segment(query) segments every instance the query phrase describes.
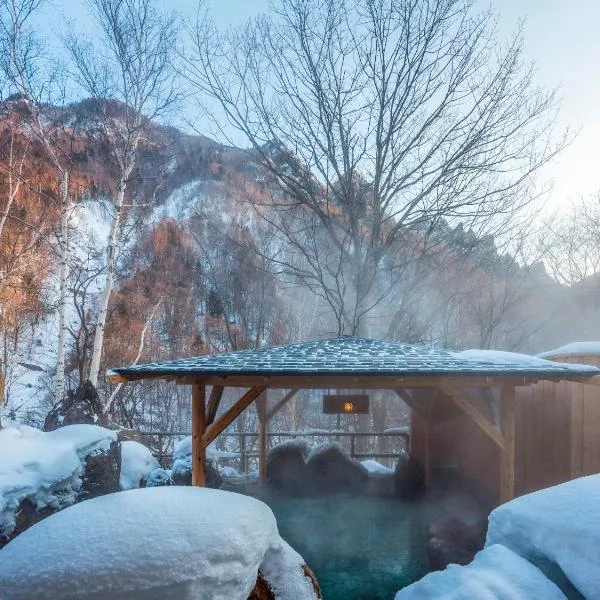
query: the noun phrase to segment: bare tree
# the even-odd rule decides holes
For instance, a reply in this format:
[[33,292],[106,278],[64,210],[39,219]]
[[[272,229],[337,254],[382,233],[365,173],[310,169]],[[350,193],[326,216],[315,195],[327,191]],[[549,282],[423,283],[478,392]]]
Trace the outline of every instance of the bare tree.
[[264,174],[267,193],[251,198],[261,215],[275,223],[289,244],[292,257],[282,257],[281,268],[320,293],[337,318],[339,334],[363,331],[365,316],[386,297],[413,252],[442,217],[454,223],[461,221],[481,233],[503,231],[514,214],[524,209],[534,198],[534,174],[565,144],[565,136],[553,144],[551,140],[555,95],[534,86],[532,67],[523,63],[520,33],[504,46],[496,42],[492,14],[474,14],[467,0],[279,0],[269,15],[228,34],[217,32],[201,8],[189,28],[192,50],[183,56],[182,69],[192,90],[216,103],[227,118],[229,129],[252,145],[252,158]]
[[[70,248],[69,243],[70,221],[75,202],[70,190],[70,179],[73,168],[73,145],[76,137],[73,128],[66,128],[60,121],[60,113],[56,107],[65,101],[65,83],[58,64],[49,58],[47,50],[30,25],[45,0],[1,0],[0,5],[0,29],[2,45],[2,58],[0,65],[10,88],[19,95],[19,101],[15,103],[17,116],[26,124],[33,135],[41,144],[57,173],[58,203],[60,214],[59,224],[55,232],[57,254],[59,258],[59,294],[58,303],[59,321],[55,398],[63,398],[65,387],[65,345],[67,326],[69,261]],[[17,177],[15,187],[17,191],[22,180],[18,178],[18,172],[13,172]]]
[[154,0],[89,0],[88,4],[98,26],[101,40],[100,48],[86,38],[73,36],[68,39],[67,46],[83,89],[96,101],[100,117],[100,129],[109,147],[116,169],[110,232],[107,242],[106,275],[96,325],[89,377],[93,385],[97,386],[110,298],[113,290],[116,264],[122,243],[122,230],[130,179],[138,161],[139,151],[152,120],[162,115],[172,104],[175,98],[170,60],[175,41],[176,29],[174,17],[161,15],[156,8]]

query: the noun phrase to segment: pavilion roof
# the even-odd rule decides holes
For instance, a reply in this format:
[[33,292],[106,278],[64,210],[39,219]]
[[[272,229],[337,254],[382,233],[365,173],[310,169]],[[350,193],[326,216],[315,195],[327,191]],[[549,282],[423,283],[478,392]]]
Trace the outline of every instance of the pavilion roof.
[[600,370],[594,366],[560,363],[531,356],[503,352],[481,351],[455,352],[427,345],[415,345],[403,343],[345,336],[336,338],[211,355],[204,355],[165,362],[124,366],[112,369],[107,375],[108,379],[127,380],[162,377],[255,376],[347,375],[440,376],[458,375],[491,376],[527,376],[539,378],[573,378],[600,375]]

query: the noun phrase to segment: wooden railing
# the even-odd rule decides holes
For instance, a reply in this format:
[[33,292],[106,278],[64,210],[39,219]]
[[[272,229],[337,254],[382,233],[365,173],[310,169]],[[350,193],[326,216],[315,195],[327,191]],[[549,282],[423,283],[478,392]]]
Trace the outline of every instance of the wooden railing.
[[[271,447],[287,439],[303,438],[313,440],[318,438],[329,439],[333,438],[340,443],[353,459],[384,459],[387,463],[399,458],[403,452],[408,451],[409,441],[409,433],[400,431],[370,432],[349,432],[337,431],[329,432],[308,430],[304,432],[269,432],[267,435],[269,442],[268,446]],[[174,438],[182,438],[192,434],[188,432],[165,432],[152,431],[141,433],[145,436],[152,437],[157,441],[152,452],[163,467],[168,468],[171,460]],[[235,432],[231,433],[222,433],[219,438],[237,438],[239,448],[236,452],[237,456],[222,459],[226,461],[237,460],[240,472],[247,472],[250,460],[258,458],[258,452],[247,448],[247,440],[256,440],[259,434],[255,432]],[[365,440],[369,438],[394,438],[401,442],[391,451],[384,452],[357,450],[357,440]]]

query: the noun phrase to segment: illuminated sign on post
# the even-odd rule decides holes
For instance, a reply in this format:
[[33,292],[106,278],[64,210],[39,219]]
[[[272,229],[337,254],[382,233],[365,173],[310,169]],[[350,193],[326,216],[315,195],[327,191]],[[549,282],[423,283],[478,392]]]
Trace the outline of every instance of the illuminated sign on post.
[[369,414],[369,395],[323,395],[323,410],[324,414]]

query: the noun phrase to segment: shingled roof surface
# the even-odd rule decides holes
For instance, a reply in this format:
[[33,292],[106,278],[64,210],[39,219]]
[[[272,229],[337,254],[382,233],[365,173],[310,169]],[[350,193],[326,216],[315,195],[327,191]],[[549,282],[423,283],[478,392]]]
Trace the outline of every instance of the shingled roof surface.
[[600,375],[600,369],[592,366],[559,363],[517,354],[503,353],[501,357],[483,354],[474,357],[462,356],[458,353],[425,345],[416,345],[354,337],[337,338],[213,355],[205,355],[166,362],[119,367],[112,370],[112,374],[153,377],[194,375],[201,376],[262,375],[396,375],[400,376],[417,375],[478,375],[483,376],[506,375],[587,376]]

